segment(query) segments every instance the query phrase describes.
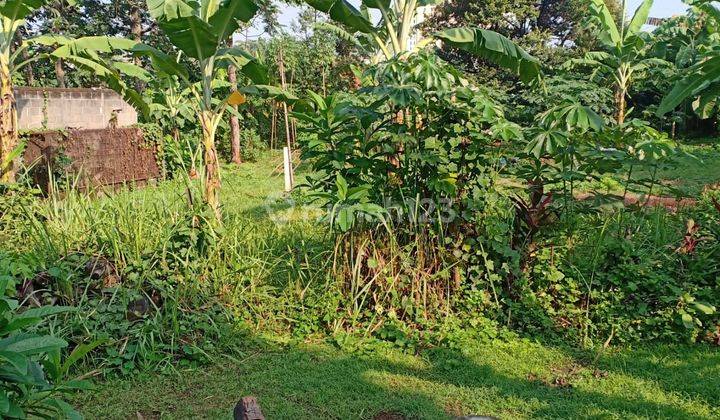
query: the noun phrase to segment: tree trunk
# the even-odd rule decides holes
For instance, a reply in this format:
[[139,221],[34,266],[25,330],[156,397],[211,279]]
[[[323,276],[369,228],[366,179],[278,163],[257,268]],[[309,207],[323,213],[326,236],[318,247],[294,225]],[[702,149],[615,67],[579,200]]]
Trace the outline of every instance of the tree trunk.
[[220,210],[220,199],[219,195],[221,183],[220,178],[220,174],[219,161],[215,144],[216,126],[214,122],[214,117],[210,111],[203,111],[201,117],[201,121],[203,133],[203,142],[205,170],[204,179],[205,183],[204,188],[204,196],[205,202],[213,211],[218,221],[221,221],[222,216]]
[[[26,65],[25,67],[26,81],[28,86],[34,86],[35,84],[35,75],[34,70],[32,65]],[[24,60],[29,60],[30,56],[26,49],[25,48],[22,52],[23,61]]]
[[617,124],[620,125],[624,124],[626,116],[626,108],[627,104],[626,99],[626,92],[622,89],[618,89],[616,93],[616,106],[617,114],[616,116]]
[[[240,129],[238,117],[234,114],[230,114],[231,146],[232,162],[236,164],[241,164],[242,162],[240,146]],[[235,66],[231,65],[228,68],[228,78],[233,91],[237,90],[237,75]],[[236,113],[238,109],[237,104],[232,106]]]
[[[3,163],[18,146],[19,141],[18,134],[16,105],[9,66],[7,57],[0,57],[0,163]],[[8,162],[9,165],[0,167],[0,182],[15,182],[16,162]]]
[[[141,8],[140,4],[133,4],[131,11],[130,17],[131,23],[131,31],[132,39],[138,42],[142,42],[142,37],[143,33],[142,24]],[[145,89],[147,83],[137,78],[134,84],[135,90],[139,92]],[[136,66],[143,67],[142,59],[137,55],[133,60]]]
[[55,62],[55,71],[59,89],[60,88],[66,88],[65,73],[63,66],[63,60],[59,57]]

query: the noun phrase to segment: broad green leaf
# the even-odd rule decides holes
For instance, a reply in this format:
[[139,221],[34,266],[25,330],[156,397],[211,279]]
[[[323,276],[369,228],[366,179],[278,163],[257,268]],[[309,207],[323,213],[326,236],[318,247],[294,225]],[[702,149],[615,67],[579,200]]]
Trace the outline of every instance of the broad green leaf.
[[187,2],[183,0],[147,0],[147,4],[148,10],[152,18],[159,20],[160,19],[177,19],[192,16],[196,14],[196,2]]
[[341,208],[338,214],[337,219],[338,226],[342,232],[347,232],[351,229],[354,224],[355,220],[354,209],[351,207],[344,206],[346,207]]
[[363,44],[361,43],[355,35],[338,26],[328,22],[318,22],[313,25],[313,30],[316,31],[322,30],[327,31],[332,33],[342,40],[352,44],[356,47],[360,49],[364,48]]
[[635,13],[633,18],[630,23],[627,30],[627,35],[630,36],[637,34],[647,22],[649,14],[655,0],[644,0],[642,4],[638,8]]
[[99,339],[90,343],[84,344],[79,345],[75,347],[71,353],[64,362],[61,371],[66,374],[72,366],[88,354],[88,353],[97,348],[107,341],[103,339]]
[[269,85],[251,85],[240,88],[239,91],[248,95],[256,96],[264,98],[268,98],[284,102],[291,104],[299,100],[295,95],[278,87]]
[[465,50],[515,72],[523,82],[527,83],[540,79],[542,75],[540,62],[535,58],[509,39],[495,32],[478,28],[456,28],[439,32],[436,36],[448,45]]
[[167,20],[158,18],[158,24],[163,31],[174,45],[181,50],[189,57],[197,59],[201,61],[211,57],[214,55],[219,45],[219,38],[207,22],[202,21],[199,17],[194,16],[183,17]]
[[0,15],[12,21],[23,19],[47,3],[47,0],[6,0],[1,2],[0,3]]
[[367,7],[370,8],[379,9],[384,8],[385,10],[389,10],[391,5],[391,0],[362,0],[362,4]]
[[31,318],[42,318],[53,315],[64,313],[72,312],[76,311],[76,308],[67,306],[44,306],[37,308],[32,308],[24,311],[15,317],[16,319]]
[[[17,146],[13,148],[13,149],[10,153],[3,157],[0,163],[0,171],[2,171],[9,167],[15,160],[22,156],[26,148],[27,142],[23,139]],[[2,290],[4,294],[5,289],[3,286]],[[8,283],[3,282],[5,286]],[[0,287],[4,285],[0,284]]]
[[327,13],[329,12],[336,0],[306,0],[306,3],[317,10],[322,12]]
[[4,336],[15,331],[19,330],[23,330],[32,325],[38,324],[42,320],[39,318],[21,318],[17,319],[14,319],[2,328],[0,330]]
[[28,365],[28,361],[27,357],[19,353],[6,351],[0,351],[0,358],[6,361],[10,364],[19,372],[23,374],[27,373]]
[[307,4],[319,11],[328,13],[333,21],[340,23],[347,26],[356,32],[369,33],[374,32],[374,28],[371,22],[364,16],[362,12],[358,10],[346,0],[306,0]]
[[161,51],[151,46],[144,44],[136,44],[130,51],[134,54],[140,56],[146,56],[150,58],[153,68],[168,75],[174,76],[178,76],[184,79],[188,79],[189,75],[187,69],[182,65],[178,63],[176,59]]
[[60,399],[56,398],[51,398],[46,401],[46,404],[53,406],[57,408],[59,412],[63,414],[63,417],[69,420],[82,420],[83,418],[71,405],[64,401]]
[[341,202],[347,198],[348,190],[348,186],[347,182],[342,175],[338,174],[337,173],[336,181],[336,185],[338,192],[338,198]]
[[67,44],[75,39],[66,36],[49,34],[45,34],[27,39],[24,42],[28,44],[37,44],[49,46],[59,46]]
[[708,119],[717,113],[718,109],[718,100],[720,97],[720,83],[716,83],[704,90],[703,90],[699,97],[692,104],[694,112],[702,119]]
[[10,409],[10,401],[8,397],[7,392],[5,389],[0,389],[0,414],[7,414]]
[[259,63],[257,59],[245,51],[236,47],[231,48],[218,49],[217,56],[218,61],[226,60],[236,66],[238,70],[250,79],[253,83],[261,85],[267,84],[268,80],[268,71],[263,65]]
[[672,90],[662,101],[658,110],[658,115],[663,116],[674,109],[687,99],[699,94],[701,89],[720,80],[720,55],[706,61],[699,66],[692,69],[691,74],[677,83]]
[[607,46],[613,48],[619,48],[623,42],[617,25],[610,11],[606,5],[604,0],[591,0],[590,8],[596,18],[599,22],[601,27],[600,28],[599,39]]
[[47,336],[38,336],[34,337],[30,336],[13,342],[2,348],[2,341],[0,341],[0,351],[15,352],[25,355],[33,355],[45,353],[52,350],[67,347],[67,342],[58,338]]
[[219,5],[218,10],[208,16],[208,22],[214,32],[220,40],[224,40],[231,36],[239,27],[238,21],[247,22],[251,20],[255,15],[259,8],[257,4],[251,0],[224,0]]
[[95,73],[96,76],[103,78],[108,78],[117,77],[116,72],[111,68],[105,65],[104,63],[80,56],[68,55],[60,57],[67,61],[71,62],[90,71]]
[[125,75],[130,77],[139,79],[143,81],[148,82],[153,78],[153,75],[142,67],[128,62],[117,61],[112,64],[119,72]]
[[701,312],[706,315],[713,315],[716,311],[715,307],[704,303],[698,302],[693,302],[691,305],[695,307],[695,309]]
[[94,385],[90,381],[84,380],[71,380],[64,383],[62,387],[75,390],[87,391],[95,389]]
[[6,414],[8,418],[11,418],[22,419],[26,418],[26,415],[22,408],[12,401],[10,401],[10,406]]
[[684,326],[688,329],[693,329],[695,325],[694,320],[692,316],[686,313],[681,314],[681,319]]
[[77,56],[92,53],[112,53],[118,51],[126,51],[132,49],[138,42],[130,39],[106,36],[92,36],[88,37],[84,37],[68,41],[64,41],[62,37],[56,38],[59,41],[64,43],[54,51],[52,55],[59,58],[63,58],[71,56]]

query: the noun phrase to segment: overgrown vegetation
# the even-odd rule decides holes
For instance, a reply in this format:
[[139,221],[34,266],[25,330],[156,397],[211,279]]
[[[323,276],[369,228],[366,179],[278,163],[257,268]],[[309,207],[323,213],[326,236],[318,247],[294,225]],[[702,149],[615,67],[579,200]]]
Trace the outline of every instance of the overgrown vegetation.
[[[154,146],[165,179],[149,187],[74,189],[76,174],[48,170],[54,184],[44,197],[21,168],[12,107],[4,107],[0,173],[13,183],[0,184],[0,288],[3,292],[0,343],[3,416],[77,416],[65,399],[96,376],[104,390],[138,375],[196,372],[206,365],[272,373],[270,379],[232,389],[268,397],[272,415],[363,416],[381,414],[432,418],[478,412],[504,416],[717,416],[712,391],[680,390],[657,376],[675,370],[638,359],[626,364],[642,378],[627,379],[616,368],[640,348],[661,345],[658,355],[680,349],[705,367],[720,339],[720,203],[717,141],[717,6],[710,1],[691,1],[688,15],[667,20],[655,33],[643,30],[654,2],[645,0],[630,20],[613,0],[519,2],[503,2],[458,7],[429,1],[363,1],[359,9],[346,1],[307,2],[294,33],[280,30],[275,3],[232,0],[217,2],[153,1],[129,5],[130,23],[114,18],[104,3],[88,0],[52,6],[85,10],[89,34],[71,17],[56,20],[48,31],[49,3],[2,1],[0,14],[11,18],[2,88],[37,77],[44,83],[101,83],[121,93],[139,112],[147,144]],[[309,383],[293,376],[270,397],[278,362],[300,370],[306,358],[329,361]],[[309,397],[310,407],[285,397],[334,380],[334,375],[343,375],[338,393],[346,405],[323,410],[321,402],[337,394],[332,388]],[[397,399],[385,406],[378,388],[395,382],[398,374],[421,387],[405,404]],[[291,155],[297,186],[290,194],[282,194],[282,144],[299,152]],[[108,391],[71,398],[92,416],[121,415],[97,404]],[[344,383],[362,375],[369,404],[348,403]],[[247,35],[258,13],[269,37],[255,41]],[[144,414],[148,404],[129,391],[112,399],[122,405],[127,397]],[[650,385],[642,400],[615,389],[625,383],[637,390]],[[181,416],[227,411],[217,405],[205,410],[194,403]],[[5,66],[25,53],[36,69]],[[496,349],[505,349],[508,357],[477,365]],[[714,377],[702,370],[697,380],[714,390]],[[365,368],[387,371],[373,383]],[[274,352],[246,365],[251,352]],[[423,396],[432,391],[443,396],[432,404]],[[565,361],[547,368],[539,365],[556,357]],[[161,376],[139,384],[167,385]],[[560,388],[573,394],[569,403],[559,396]],[[474,388],[452,400],[453,391]],[[530,359],[514,367],[508,359]]]

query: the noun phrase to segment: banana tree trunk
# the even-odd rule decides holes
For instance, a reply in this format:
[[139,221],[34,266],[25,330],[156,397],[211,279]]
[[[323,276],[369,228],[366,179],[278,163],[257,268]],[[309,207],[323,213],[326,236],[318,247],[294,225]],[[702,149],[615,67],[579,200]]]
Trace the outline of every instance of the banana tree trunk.
[[211,111],[203,111],[201,117],[201,122],[203,133],[204,162],[205,166],[204,183],[204,196],[205,202],[213,211],[218,221],[221,221],[220,202],[220,188],[221,184],[220,175],[219,161],[215,143],[216,127],[216,117]]
[[[19,141],[18,132],[17,111],[8,59],[6,56],[0,56],[0,163],[4,162],[13,152],[18,146]],[[6,167],[0,166],[0,182],[15,182],[16,162],[10,162]]]
[[616,118],[618,125],[624,124],[626,117],[626,111],[627,105],[626,96],[626,92],[619,88],[616,94],[616,107],[617,113]]
[[65,72],[63,66],[63,60],[59,57],[55,62],[55,71],[59,89],[60,88],[66,88],[66,81]]
[[616,120],[618,125],[624,124],[626,118],[627,102],[627,96],[630,85],[630,71],[627,64],[623,63],[618,69],[616,77],[615,103],[616,109]]

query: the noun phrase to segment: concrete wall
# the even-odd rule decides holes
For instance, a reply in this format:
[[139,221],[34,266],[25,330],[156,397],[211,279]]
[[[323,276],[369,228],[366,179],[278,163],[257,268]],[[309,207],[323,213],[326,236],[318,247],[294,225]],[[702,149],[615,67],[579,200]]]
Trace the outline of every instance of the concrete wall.
[[114,113],[118,114],[116,127],[126,127],[137,123],[137,112],[115,92],[108,89],[91,89],[31,88],[21,87],[15,89],[19,126],[20,130],[87,129],[101,129],[110,128]]

